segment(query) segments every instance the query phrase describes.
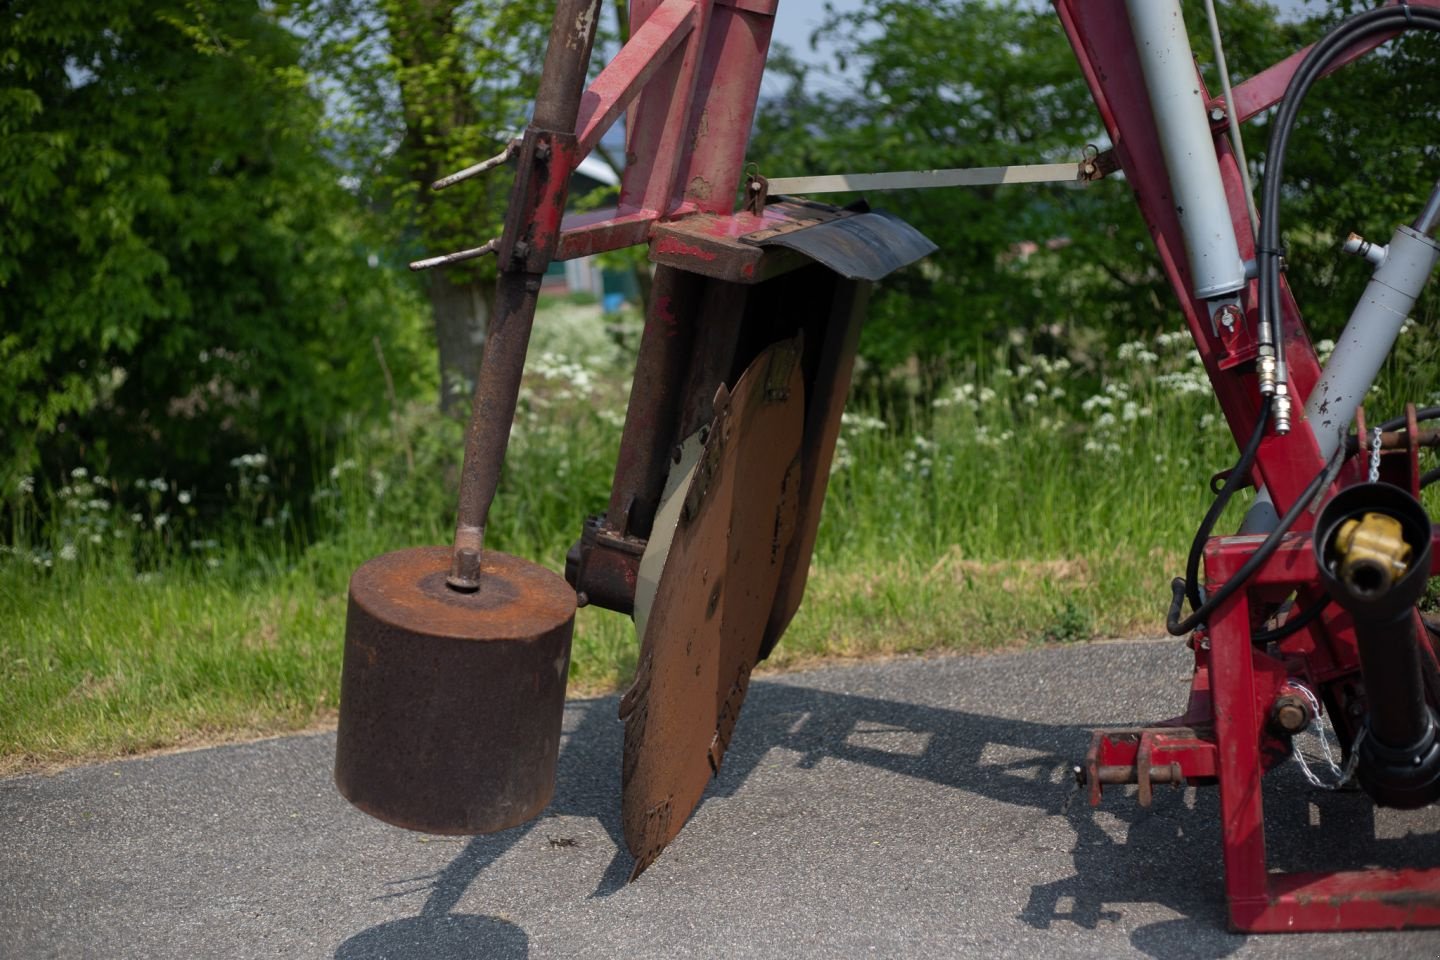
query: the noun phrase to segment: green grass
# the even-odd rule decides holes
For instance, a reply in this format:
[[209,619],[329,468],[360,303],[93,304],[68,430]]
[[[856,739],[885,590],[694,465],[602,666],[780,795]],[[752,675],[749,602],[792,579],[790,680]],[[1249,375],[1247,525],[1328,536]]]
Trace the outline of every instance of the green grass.
[[[845,425],[805,603],[768,667],[783,668],[820,659],[939,650],[968,651],[1161,632],[1169,585],[1209,498],[1205,480],[1235,456],[1186,343],[1170,335],[1096,356],[1006,362],[1010,352],[987,357],[916,397],[893,421],[910,425],[903,432],[877,420],[873,401],[857,396]],[[161,478],[146,482],[143,507],[131,514],[114,507],[114,482],[76,472],[57,493],[43,538],[23,491],[12,506],[24,521],[0,562],[0,773],[194,743],[299,730],[330,720],[337,702],[346,584],[353,567],[386,550],[449,540],[460,428],[417,406],[380,430],[358,431],[317,492],[318,533],[301,546],[267,496],[260,458],[235,464],[233,522],[209,539],[180,539],[177,532],[200,492],[176,490]],[[585,515],[604,508],[623,411],[629,358],[584,304],[556,304],[542,318],[487,544],[559,569]],[[625,684],[634,667],[636,644],[628,618],[589,608],[578,614],[571,689],[596,693]],[[1421,382],[1391,374],[1375,405],[1389,415],[1389,396],[1432,401]],[[1237,523],[1242,503],[1234,505],[1220,529]]]

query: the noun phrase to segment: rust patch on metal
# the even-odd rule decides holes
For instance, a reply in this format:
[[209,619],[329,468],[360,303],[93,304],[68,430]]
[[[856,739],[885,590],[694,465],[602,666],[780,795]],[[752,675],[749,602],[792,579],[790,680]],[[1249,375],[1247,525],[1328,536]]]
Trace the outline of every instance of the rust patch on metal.
[[553,793],[576,595],[562,579],[538,565],[494,551],[485,551],[480,589],[466,593],[446,586],[452,551],[446,547],[419,547],[382,555],[360,567],[350,581],[335,777],[340,793],[366,813],[397,826],[441,834],[487,833],[514,826],[540,813]]
[[672,236],[664,236],[657,241],[656,248],[657,253],[667,255],[675,256],[694,257],[708,262],[716,260],[718,255],[712,251],[705,250],[698,246],[686,244]]
[[627,846],[636,859],[632,880],[647,868],[687,821],[727,751],[758,655],[795,521],[795,472],[803,431],[804,391],[798,338],[770,347],[753,362],[730,394],[717,397],[716,413],[667,558],[646,627],[636,681],[621,703],[620,714],[625,723],[622,815]]

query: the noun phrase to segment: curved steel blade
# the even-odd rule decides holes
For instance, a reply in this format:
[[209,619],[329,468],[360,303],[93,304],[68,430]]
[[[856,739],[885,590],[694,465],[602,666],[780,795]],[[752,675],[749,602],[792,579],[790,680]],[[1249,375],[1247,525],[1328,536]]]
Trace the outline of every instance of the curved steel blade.
[[619,706],[625,724],[622,815],[627,845],[637,860],[630,879],[639,875],[682,828],[723,759],[756,661],[795,522],[798,499],[804,404],[799,337],[764,350],[738,380],[733,393],[716,396],[716,413],[688,482],[674,493],[683,496],[663,568],[645,623],[637,678]]

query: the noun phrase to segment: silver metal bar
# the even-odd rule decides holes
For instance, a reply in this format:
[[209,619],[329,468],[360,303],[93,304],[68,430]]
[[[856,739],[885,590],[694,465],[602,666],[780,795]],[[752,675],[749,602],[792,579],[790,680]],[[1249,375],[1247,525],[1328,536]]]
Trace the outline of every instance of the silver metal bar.
[[1216,151],[1179,0],[1125,0],[1168,176],[1171,194],[1185,238],[1194,293],[1198,298],[1213,299],[1245,289],[1246,280],[1219,166]]
[[1306,404],[1305,415],[1309,421],[1322,458],[1328,459],[1348,432],[1356,408],[1374,384],[1404,325],[1440,258],[1440,242],[1410,227],[1401,225],[1393,235],[1385,258],[1374,272]]
[[414,261],[409,264],[409,269],[413,271],[419,271],[466,261],[490,254],[495,253],[499,246],[500,238],[495,238],[478,247],[426,259]]
[[1434,189],[1424,208],[1413,224],[1414,229],[1419,233],[1434,236],[1440,228],[1440,181],[1437,181]]
[[998,185],[1028,183],[1083,182],[1087,180],[1084,163],[1062,163],[876,173],[771,178],[767,181],[769,194],[803,194]]
[[519,137],[510,141],[501,153],[491,158],[434,181],[431,185],[431,189],[438,191],[486,172],[507,162],[517,153],[521,143]]

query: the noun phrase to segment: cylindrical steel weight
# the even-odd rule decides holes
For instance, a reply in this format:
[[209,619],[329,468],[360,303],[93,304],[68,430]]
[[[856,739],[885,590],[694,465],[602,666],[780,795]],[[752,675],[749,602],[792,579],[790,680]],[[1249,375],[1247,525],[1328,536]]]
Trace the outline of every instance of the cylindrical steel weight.
[[465,594],[446,585],[451,559],[450,547],[421,547],[389,553],[363,564],[351,578],[343,666],[335,777],[340,793],[364,812],[400,827],[442,834],[487,833],[509,828],[534,817],[548,804],[553,792],[576,600],[574,591],[562,578],[532,563],[493,551],[484,552],[481,589]]

